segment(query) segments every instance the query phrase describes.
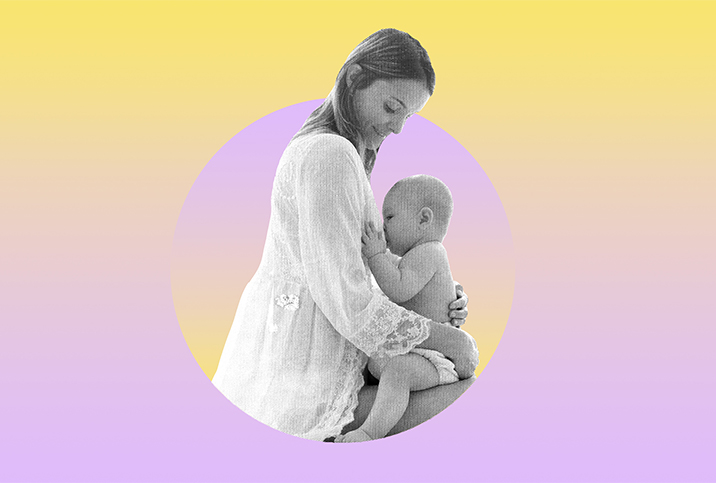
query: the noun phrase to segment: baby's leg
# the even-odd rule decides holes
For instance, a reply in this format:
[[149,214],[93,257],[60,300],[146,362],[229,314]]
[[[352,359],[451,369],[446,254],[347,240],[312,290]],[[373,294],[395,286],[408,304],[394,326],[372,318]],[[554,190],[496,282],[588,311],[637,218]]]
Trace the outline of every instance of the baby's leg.
[[366,420],[362,426],[336,439],[340,442],[355,442],[383,438],[401,418],[407,407],[411,391],[416,391],[438,386],[439,378],[437,370],[433,364],[425,358],[416,354],[409,353],[404,355],[393,357],[381,370],[376,363],[369,362],[369,370],[380,380],[374,404]]

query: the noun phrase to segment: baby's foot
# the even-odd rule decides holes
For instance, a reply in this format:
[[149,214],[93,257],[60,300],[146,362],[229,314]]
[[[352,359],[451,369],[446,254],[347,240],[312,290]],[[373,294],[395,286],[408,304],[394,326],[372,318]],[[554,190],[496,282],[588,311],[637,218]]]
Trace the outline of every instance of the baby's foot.
[[338,436],[335,440],[335,442],[345,443],[360,442],[374,440],[364,429],[359,428],[349,432],[344,435]]

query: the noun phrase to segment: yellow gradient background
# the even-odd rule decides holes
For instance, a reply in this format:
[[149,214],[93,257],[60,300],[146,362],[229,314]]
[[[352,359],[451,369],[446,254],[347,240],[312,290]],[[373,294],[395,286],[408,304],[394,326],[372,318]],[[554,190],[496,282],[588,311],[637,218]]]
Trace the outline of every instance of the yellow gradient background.
[[[476,158],[495,186],[507,213],[517,254],[515,298],[520,296],[520,273],[559,270],[559,265],[583,264],[585,277],[612,277],[607,267],[615,263],[649,277],[659,274],[658,257],[669,257],[675,247],[705,248],[712,226],[716,94],[716,2],[264,2],[0,2],[0,153],[3,173],[0,196],[8,269],[31,278],[49,268],[73,271],[62,254],[81,250],[88,263],[133,266],[165,265],[167,278],[174,226],[187,192],[207,161],[228,140],[251,122],[286,106],[326,96],[343,61],[357,43],[378,28],[393,27],[410,32],[428,49],[437,74],[437,91],[421,114],[453,136]],[[496,350],[511,302],[511,291],[499,290],[503,311],[483,316],[498,320],[485,330],[489,356]],[[209,376],[216,334],[197,332],[194,353]],[[179,321],[205,316],[176,305]],[[211,317],[226,318],[236,307],[220,307]],[[625,249],[638,247],[643,258],[633,258]],[[164,249],[168,259],[145,258]],[[115,247],[116,258],[106,259],[107,247]],[[503,288],[512,286],[512,279],[495,281]]]

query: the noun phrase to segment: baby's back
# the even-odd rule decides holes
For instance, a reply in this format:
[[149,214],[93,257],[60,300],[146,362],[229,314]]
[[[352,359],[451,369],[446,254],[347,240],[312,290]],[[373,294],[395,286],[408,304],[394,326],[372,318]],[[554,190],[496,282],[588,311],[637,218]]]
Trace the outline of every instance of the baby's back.
[[413,311],[436,322],[449,323],[450,319],[448,305],[457,298],[454,282],[451,273],[446,250],[440,242],[430,242],[430,246],[426,247],[429,253],[419,249],[418,253],[426,253],[425,270],[435,270],[434,275],[421,291],[408,301],[398,304],[405,308]]

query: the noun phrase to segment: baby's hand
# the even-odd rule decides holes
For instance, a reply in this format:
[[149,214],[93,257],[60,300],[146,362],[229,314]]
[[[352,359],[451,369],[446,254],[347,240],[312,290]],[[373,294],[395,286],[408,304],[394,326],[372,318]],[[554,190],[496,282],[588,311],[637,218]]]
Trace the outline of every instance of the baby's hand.
[[362,252],[365,257],[369,259],[378,254],[386,252],[387,247],[382,230],[377,230],[373,222],[367,222],[364,226],[364,230],[361,238],[362,244]]

